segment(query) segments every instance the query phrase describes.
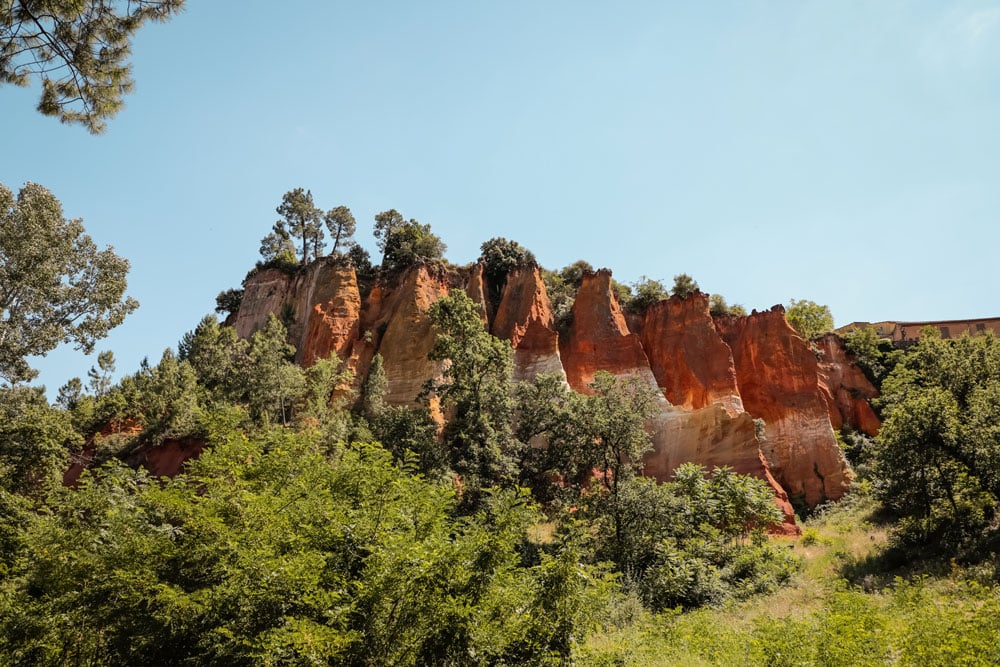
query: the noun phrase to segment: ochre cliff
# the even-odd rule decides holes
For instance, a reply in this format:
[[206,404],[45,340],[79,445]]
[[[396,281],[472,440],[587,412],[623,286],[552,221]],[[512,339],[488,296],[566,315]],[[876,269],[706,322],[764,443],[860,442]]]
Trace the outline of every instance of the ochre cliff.
[[766,422],[766,439],[761,448],[773,474],[792,497],[798,497],[811,507],[826,500],[836,500],[843,496],[853,478],[834,434],[826,401],[820,388],[817,358],[807,342],[797,335],[785,319],[781,305],[764,312],[753,312],[750,316],[716,318],[716,325],[733,353],[738,385],[744,407],[750,414]]
[[530,380],[541,373],[553,373],[565,376],[561,359],[551,306],[539,268],[514,270],[508,277],[498,309],[492,323],[491,333],[500,338],[510,340],[515,352],[514,356],[515,380]]
[[297,361],[306,366],[333,353],[345,360],[350,354],[353,341],[358,338],[361,300],[355,272],[352,267],[323,258],[293,276],[274,268],[260,271],[245,282],[243,299],[233,325],[238,335],[247,339],[266,324],[269,315],[273,314],[284,321],[289,330],[289,337],[297,349]]
[[832,425],[835,429],[839,429],[844,425],[872,436],[876,436],[882,424],[871,407],[870,401],[877,396],[878,392],[854,361],[844,345],[844,340],[831,332],[813,342],[823,355],[818,364],[820,379],[820,388],[827,403]]
[[[671,404],[660,392],[639,336],[631,332],[611,287],[611,272],[603,270],[584,276],[573,305],[573,319],[566,342],[560,348],[570,386],[577,391],[586,392],[597,371],[606,371],[616,375],[630,375],[645,379],[660,397],[657,413],[647,424],[653,438],[653,450],[644,457],[643,473],[660,481],[669,481],[676,466],[686,462],[698,463],[710,469],[717,465],[728,465],[738,473],[753,475],[768,482],[775,491],[776,501],[786,518],[782,532],[796,533],[794,515],[784,490],[771,474],[761,454],[752,417],[745,414],[731,414],[723,404],[705,406],[693,411]],[[714,346],[717,353],[729,356],[715,329],[702,326],[702,331],[719,344]],[[655,313],[652,319],[655,326],[658,317]],[[688,370],[685,377],[693,377]]]
[[[481,265],[467,270],[446,270],[429,266],[414,267],[388,284],[376,284],[363,303],[352,270],[334,265],[309,268],[292,277],[275,270],[261,271],[246,282],[243,304],[234,320],[237,333],[246,337],[265,323],[269,313],[291,317],[290,337],[304,365],[332,352],[346,360],[361,382],[375,353],[381,353],[388,382],[387,403],[413,404],[426,381],[440,374],[441,366],[426,359],[435,338],[427,313],[431,304],[452,289],[463,289],[478,306],[486,329],[510,342],[515,352],[515,379],[527,380],[540,373],[563,374],[571,388],[584,393],[598,371],[642,377],[662,397],[656,416],[649,421],[655,449],[645,459],[645,474],[667,480],[676,466],[689,460],[710,468],[722,464],[769,481],[786,518],[785,531],[797,531],[785,490],[810,505],[842,496],[852,478],[832,431],[843,422],[872,434],[879,425],[867,401],[875,393],[843,350],[838,338],[820,340],[823,362],[788,325],[780,307],[750,316],[711,318],[704,293],[661,301],[643,312],[624,314],[612,290],[610,270],[584,275],[574,302],[571,323],[564,337],[557,333],[548,296],[537,267],[512,271],[501,291],[485,282]],[[758,441],[756,419],[764,419],[766,440]],[[488,295],[502,294],[495,308]]]
[[718,403],[732,416],[742,413],[744,409],[737,385],[735,367],[730,349],[717,332],[709,311],[708,295],[697,292],[683,299],[675,297],[656,303],[645,312],[641,329],[642,344],[657,382],[671,403],[692,410]]
[[621,308],[611,288],[611,272],[605,268],[594,273],[584,275],[572,308],[572,323],[565,339],[559,341],[560,353],[569,385],[577,392],[590,393],[589,385],[598,371],[606,371],[616,375],[636,374],[648,380],[652,387],[656,388],[656,381],[650,369],[649,363],[638,336],[630,332]]
[[[428,314],[430,305],[454,288],[464,287],[457,276],[437,273],[425,266],[418,266],[401,277],[399,283],[388,287],[377,284],[362,315],[361,327],[362,335],[372,340],[375,350],[382,355],[388,384],[385,399],[388,403],[398,405],[416,403],[425,381],[439,376],[441,372],[440,362],[430,361],[427,357],[433,347],[435,337]],[[366,361],[362,359],[360,368],[367,368]]]

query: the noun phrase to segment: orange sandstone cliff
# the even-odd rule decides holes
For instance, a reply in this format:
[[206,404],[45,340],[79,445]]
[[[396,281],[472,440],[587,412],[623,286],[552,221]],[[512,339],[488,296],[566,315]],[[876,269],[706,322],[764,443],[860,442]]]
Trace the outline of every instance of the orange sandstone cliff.
[[878,395],[877,390],[854,362],[842,339],[831,332],[813,342],[823,355],[818,364],[820,379],[820,388],[827,403],[832,425],[837,430],[844,425],[872,436],[876,436],[882,424],[872,409],[870,401]]
[[660,301],[647,310],[642,322],[641,340],[657,382],[671,403],[689,409],[696,409],[719,403],[732,416],[742,413],[744,409],[737,384],[735,367],[731,350],[718,333],[709,311],[708,295],[697,292],[683,299],[676,297]]
[[[794,517],[785,490],[810,505],[842,496],[852,478],[832,431],[844,423],[873,434],[879,426],[867,400],[876,394],[834,336],[819,340],[822,361],[786,322],[781,307],[748,316],[711,318],[704,293],[661,301],[642,313],[624,314],[611,288],[611,273],[605,269],[583,277],[572,309],[572,322],[563,338],[557,333],[547,292],[537,267],[512,271],[501,291],[484,280],[482,267],[456,271],[428,265],[413,267],[390,282],[376,284],[363,301],[353,268],[324,258],[292,276],[275,269],[260,271],[245,281],[243,303],[231,322],[240,336],[249,337],[274,314],[289,323],[289,337],[303,366],[334,353],[354,370],[361,383],[376,352],[382,355],[388,384],[386,398],[388,404],[414,404],[426,380],[438,377],[442,366],[427,359],[435,339],[428,315],[430,305],[453,289],[463,289],[478,305],[485,328],[513,345],[516,380],[528,380],[540,373],[561,374],[575,391],[586,392],[597,371],[641,377],[659,392],[660,402],[656,416],[648,423],[655,447],[644,459],[644,473],[663,482],[679,464],[691,461],[709,468],[725,465],[768,481],[785,516],[784,532],[795,533]],[[163,452],[145,451],[141,463],[168,473],[200,450],[196,442],[165,442]],[[759,439],[758,417],[764,420],[764,440]],[[495,307],[489,294],[501,294]]]
[[834,433],[827,404],[820,387],[819,370],[816,356],[809,346],[786,321],[783,308],[779,305],[768,311],[741,317],[719,317],[716,324],[733,353],[739,389],[745,409],[755,417],[764,419],[766,438],[761,447],[772,473],[792,497],[799,497],[810,506],[842,497],[853,478]]

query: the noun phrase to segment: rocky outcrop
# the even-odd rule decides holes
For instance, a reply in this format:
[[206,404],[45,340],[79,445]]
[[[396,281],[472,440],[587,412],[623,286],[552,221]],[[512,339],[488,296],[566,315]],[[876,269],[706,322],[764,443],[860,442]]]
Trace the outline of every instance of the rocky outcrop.
[[683,299],[675,297],[656,303],[645,312],[641,329],[641,341],[657,383],[672,404],[692,410],[719,403],[733,417],[744,411],[737,384],[735,368],[730,348],[718,334],[709,311],[708,295],[697,292]]
[[538,267],[513,271],[509,276],[491,328],[493,335],[510,341],[514,349],[514,373],[516,381],[529,380],[542,373],[553,373],[565,377],[550,302]]
[[246,339],[264,326],[271,314],[281,318],[288,328],[290,340],[297,349],[296,360],[304,366],[311,366],[317,360],[335,354],[342,359],[350,357],[352,342],[358,338],[361,302],[357,279],[353,268],[330,258],[324,258],[293,275],[274,268],[261,271],[245,280],[243,300],[233,325],[238,335]]
[[[322,261],[291,277],[275,269],[262,271],[246,282],[243,304],[234,321],[238,334],[249,337],[273,313],[291,320],[290,336],[304,365],[333,352],[347,361],[361,382],[375,353],[381,353],[388,382],[386,401],[391,404],[414,404],[426,381],[440,375],[442,366],[427,359],[435,338],[427,313],[432,303],[453,289],[463,289],[477,305],[485,328],[513,345],[516,379],[528,380],[540,373],[562,373],[571,388],[584,393],[598,371],[641,377],[662,397],[655,417],[649,421],[655,449],[645,459],[645,473],[664,481],[680,463],[691,461],[708,467],[724,465],[769,481],[787,518],[786,531],[796,530],[785,491],[808,505],[842,496],[851,477],[832,430],[844,422],[871,434],[879,425],[867,401],[875,393],[837,341],[820,341],[822,364],[808,345],[787,324],[781,307],[744,317],[723,317],[713,320],[704,293],[661,301],[642,313],[623,314],[613,291],[610,270],[584,275],[573,306],[572,321],[563,337],[557,333],[549,300],[539,269],[526,268],[510,273],[497,303],[497,286],[488,284],[479,265],[467,270],[445,270],[431,266],[416,266],[389,283],[377,283],[362,304],[352,269]],[[759,442],[754,418],[763,418],[765,439]]]
[[150,475],[158,477],[163,476],[172,477],[180,473],[188,461],[197,458],[205,450],[205,441],[199,438],[168,438],[155,446],[143,447],[134,452],[127,460],[131,466],[145,468]]
[[[741,474],[750,474],[767,481],[775,491],[776,501],[787,518],[781,532],[796,533],[794,516],[783,489],[771,474],[761,454],[752,417],[746,414],[731,415],[721,402],[692,411],[673,405],[657,390],[660,400],[656,414],[647,424],[652,434],[653,450],[644,457],[643,474],[664,481],[669,480],[678,464],[690,462],[701,464],[710,470],[717,465],[728,465]],[[576,391],[589,392],[588,385],[599,370],[617,375],[636,376],[647,380],[652,388],[657,389],[657,380],[651,368],[639,336],[630,332],[625,318],[611,289],[610,272],[604,270],[584,276],[573,307],[573,320],[566,343],[560,347],[570,386]],[[719,343],[724,345],[713,328],[705,331]],[[716,345],[716,351],[724,351]]]
[[294,280],[293,276],[276,268],[270,268],[258,272],[245,281],[243,297],[233,325],[238,336],[248,339],[257,331],[263,328],[271,314],[281,317],[285,305],[290,299]]
[[448,293],[450,289],[463,287],[458,276],[433,273],[429,267],[418,266],[401,277],[399,283],[389,287],[378,285],[373,290],[363,315],[361,329],[373,342],[372,350],[382,355],[388,385],[385,398],[387,403],[395,405],[415,404],[426,381],[441,376],[442,365],[427,358],[434,344],[435,336],[428,313],[431,304]]
[[721,317],[716,319],[716,325],[732,351],[740,394],[745,408],[751,415],[764,419],[766,424],[766,440],[760,445],[772,473],[793,498],[797,497],[810,506],[842,497],[851,482],[852,474],[837,443],[830,420],[828,408],[819,385],[819,371],[816,356],[805,341],[789,326],[784,316],[784,309],[779,305],[767,311],[742,317]]
[[571,388],[578,392],[590,393],[589,385],[598,371],[606,371],[616,375],[638,375],[647,380],[652,388],[657,386],[639,337],[630,332],[621,308],[611,288],[611,272],[605,268],[594,273],[584,275],[572,308],[572,323],[565,339],[560,341],[560,353],[567,379]]
[[643,474],[662,482],[671,479],[675,469],[683,463],[693,462],[701,465],[710,471],[716,467],[728,466],[738,473],[754,476],[767,482],[774,492],[776,504],[782,512],[784,520],[775,532],[794,536],[800,532],[796,524],[794,510],[785,491],[772,475],[760,450],[753,417],[745,412],[732,417],[723,405],[715,404],[692,412],[670,407],[665,408],[652,420],[654,449],[643,458]]
[[870,401],[878,396],[878,392],[854,361],[844,345],[844,341],[837,334],[829,333],[814,341],[822,356],[818,364],[821,391],[827,404],[832,426],[836,429],[846,426],[872,436],[876,436],[882,424],[872,409]]

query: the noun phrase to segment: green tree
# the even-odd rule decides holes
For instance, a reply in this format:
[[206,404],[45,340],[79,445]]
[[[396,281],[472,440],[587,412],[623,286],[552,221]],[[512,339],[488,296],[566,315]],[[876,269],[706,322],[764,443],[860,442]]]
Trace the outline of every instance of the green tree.
[[294,405],[305,388],[302,369],[294,363],[295,348],[287,342],[287,330],[278,318],[271,314],[266,325],[252,336],[248,353],[250,367],[254,370],[250,374],[247,388],[251,415],[260,422],[288,424],[292,418]]
[[671,290],[671,295],[683,299],[693,293],[699,291],[699,285],[692,277],[687,274],[683,273],[674,276],[674,284]]
[[334,240],[333,246],[331,254],[336,255],[342,243],[348,250],[353,244],[352,238],[356,230],[356,220],[348,207],[344,206],[338,206],[326,212],[324,216],[324,222],[331,236]]
[[636,312],[640,312],[645,310],[659,301],[668,297],[668,293],[666,288],[661,281],[652,279],[642,275],[639,280],[632,284],[632,290],[633,295],[631,299],[628,303],[629,310]]
[[103,351],[98,354],[98,367],[92,367],[88,372],[90,392],[98,399],[107,393],[112,385],[112,377],[115,371],[115,362],[113,353],[110,351]]
[[745,316],[747,313],[744,307],[739,304],[728,305],[725,298],[720,294],[711,294],[709,298],[710,314],[714,316],[720,315],[739,316]]
[[231,288],[218,294],[216,298],[216,303],[215,312],[221,314],[234,314],[238,312],[244,295],[244,289],[239,289]]
[[[276,208],[276,212],[283,217],[274,224],[272,235],[265,237],[265,241],[272,237],[276,240],[274,249],[284,248],[284,239],[298,240],[301,245],[300,263],[304,265],[322,255],[324,235],[322,224],[322,211],[314,204],[311,192],[302,188],[296,188],[283,194],[281,205]],[[269,244],[268,251],[273,250]],[[264,249],[262,241],[262,255]]]
[[991,334],[950,340],[928,335],[921,337],[884,380],[880,400],[885,418],[873,450],[873,472],[877,495],[885,505],[904,519],[902,537],[934,545],[945,552],[992,538],[988,523],[1000,500],[1000,429],[996,426],[1000,412],[1000,342]]
[[214,315],[206,315],[194,330],[185,334],[178,345],[178,355],[181,360],[189,362],[197,376],[199,384],[206,388],[212,398],[218,401],[234,403],[246,402],[253,371],[249,355],[250,342],[238,337],[233,327],[221,326]]
[[494,237],[485,242],[481,246],[479,261],[483,266],[483,272],[489,291],[489,297],[494,308],[498,307],[508,275],[512,270],[532,265],[536,262],[534,255],[528,250],[516,242],[502,237]]
[[846,333],[843,337],[846,349],[855,356],[855,360],[868,378],[879,389],[883,381],[903,357],[904,352],[895,348],[890,340],[880,338],[873,327],[862,327]]
[[382,270],[390,274],[396,273],[423,261],[443,258],[447,248],[443,241],[431,231],[430,225],[420,223],[413,219],[406,222],[398,211],[392,209],[376,215],[374,233],[379,248],[383,253]]
[[95,134],[105,130],[105,120],[115,115],[123,107],[122,97],[133,90],[130,59],[132,35],[148,21],[166,21],[183,8],[184,0],[147,0],[140,2],[113,0],[93,0],[89,2],[68,2],[64,0],[11,0],[0,4],[0,82],[26,86],[35,78],[42,82],[42,95],[37,110],[44,114],[58,117],[62,122],[82,124]]
[[14,387],[0,387],[0,481],[0,490],[38,498],[58,484],[68,463],[70,446],[81,444],[82,440],[73,428],[67,412],[49,406],[44,396],[44,388]]
[[800,300],[792,299],[785,313],[786,320],[804,339],[810,340],[834,329],[834,321],[828,306],[818,304],[809,300]]
[[462,290],[453,290],[449,295],[436,301],[429,310],[429,316],[437,332],[434,346],[428,358],[447,362],[442,381],[430,382],[427,389],[437,394],[450,417],[444,429],[444,440],[450,452],[452,469],[463,477],[471,504],[477,500],[475,490],[496,484],[511,485],[517,480],[520,448],[512,433],[513,399],[512,393],[513,351],[508,341],[500,340],[485,331],[476,304]]
[[125,295],[128,261],[114,253],[112,247],[100,250],[86,233],[81,220],[65,220],[60,202],[44,187],[28,182],[15,198],[10,190],[0,184],[0,380],[13,383],[29,380],[38,374],[28,365],[27,357],[45,354],[63,342],[72,342],[87,354],[93,350],[96,341],[104,337],[138,306],[138,302]]

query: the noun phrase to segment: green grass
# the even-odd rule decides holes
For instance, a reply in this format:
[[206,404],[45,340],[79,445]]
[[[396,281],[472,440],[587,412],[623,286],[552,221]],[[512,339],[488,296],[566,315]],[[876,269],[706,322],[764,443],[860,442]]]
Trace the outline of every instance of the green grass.
[[948,572],[922,576],[914,567],[887,570],[881,556],[888,550],[888,524],[878,516],[876,504],[861,492],[819,513],[804,524],[803,539],[776,538],[800,558],[803,567],[788,586],[774,593],[744,602],[682,614],[677,612],[655,615],[633,609],[632,614],[621,614],[586,642],[579,653],[580,665],[660,666],[665,665],[1000,665],[1000,595],[993,585],[977,583],[979,572],[951,566]]

